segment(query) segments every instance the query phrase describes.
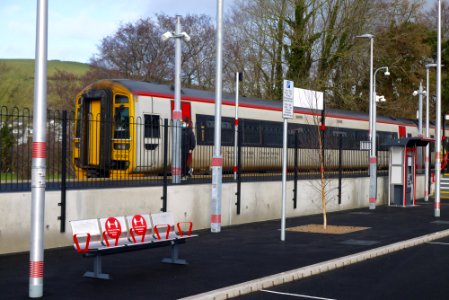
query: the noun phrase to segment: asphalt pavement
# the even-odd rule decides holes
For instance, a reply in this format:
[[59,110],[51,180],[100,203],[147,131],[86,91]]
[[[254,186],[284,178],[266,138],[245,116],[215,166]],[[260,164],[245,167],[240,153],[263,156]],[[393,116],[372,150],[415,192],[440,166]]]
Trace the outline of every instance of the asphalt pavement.
[[[423,299],[423,295],[432,295],[424,299],[449,299],[449,276],[444,267],[449,268],[449,247],[445,247],[449,233],[449,204],[441,203],[441,217],[434,218],[433,203],[419,202],[416,207],[403,208],[379,206],[373,211],[367,208],[328,214],[328,224],[369,227],[369,229],[341,235],[297,232],[286,231],[286,241],[280,241],[280,220],[225,227],[218,233],[212,233],[207,230],[195,231],[199,236],[188,240],[185,244],[180,246],[180,256],[190,263],[184,266],[163,264],[159,261],[169,255],[169,248],[158,248],[107,256],[103,257],[103,271],[111,275],[112,280],[101,280],[82,277],[83,273],[92,269],[92,258],[84,258],[71,247],[45,250],[44,283],[44,299],[176,299],[187,297],[194,299],[218,299],[254,291],[241,298],[254,299],[288,299],[271,297],[296,297],[300,295],[328,299]],[[28,269],[29,253],[0,255],[0,299],[28,299]],[[315,215],[287,219],[287,227],[321,223],[322,215]],[[304,272],[316,275],[282,285],[287,275]],[[329,263],[347,266],[327,272]],[[268,277],[272,284],[265,284]],[[393,253],[383,255],[385,251]]]

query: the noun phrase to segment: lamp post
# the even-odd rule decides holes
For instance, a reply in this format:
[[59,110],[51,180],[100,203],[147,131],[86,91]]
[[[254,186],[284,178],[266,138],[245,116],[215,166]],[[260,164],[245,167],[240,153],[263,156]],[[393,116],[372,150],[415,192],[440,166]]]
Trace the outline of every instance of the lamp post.
[[46,124],[47,120],[47,64],[48,34],[48,0],[38,0],[37,5],[36,32],[35,67],[34,92],[33,140],[32,147],[31,196],[31,212],[30,245],[29,268],[29,298],[43,298],[44,274],[44,243],[45,209],[46,171],[46,162],[47,154],[46,150],[47,142]]
[[369,98],[369,137],[371,146],[370,147],[370,165],[369,169],[370,177],[369,202],[369,209],[375,209],[376,205],[377,184],[376,183],[377,180],[375,171],[377,159],[376,158],[376,152],[373,146],[373,123],[374,118],[373,111],[375,108],[373,93],[373,55],[374,39],[374,35],[370,34],[364,34],[355,37],[358,38],[366,38],[370,40],[370,80],[369,87],[370,85]]
[[425,95],[426,95],[426,91],[423,91],[422,82],[422,80],[420,83],[419,90],[413,92],[413,96],[419,96],[418,99],[418,137],[422,137],[423,135],[422,109],[423,111],[422,104],[422,96]]
[[217,12],[216,45],[216,70],[215,93],[215,103],[214,142],[213,155],[211,164],[212,174],[211,205],[210,215],[211,231],[213,233],[217,233],[221,232],[221,210],[222,188],[222,175],[223,159],[221,151],[221,128],[222,120],[221,116],[222,108],[221,110],[222,102],[222,63],[223,25],[223,0],[217,0]]
[[440,187],[441,165],[441,101],[441,0],[438,0],[438,8],[437,43],[437,91],[436,114],[436,132],[435,134],[436,142],[435,149],[436,147],[435,164],[435,192],[434,217],[440,217]]
[[[429,126],[430,119],[429,112],[429,99],[430,95],[429,82],[429,69],[432,68],[436,68],[438,64],[427,64],[425,65],[426,69],[426,92],[427,90],[426,97],[426,133],[425,137],[428,138],[430,137]],[[425,176],[424,193],[424,197],[425,195],[424,201],[427,202],[429,201],[429,179],[430,159],[430,151],[429,144],[427,144],[425,148]]]
[[[418,96],[418,112],[417,116],[418,120],[418,137],[422,138],[423,136],[423,119],[422,121],[423,115],[423,103],[422,99],[423,95],[425,95],[428,93],[425,91],[423,91],[422,80],[420,83],[419,90],[417,91],[415,90],[412,95],[414,96]],[[419,169],[422,169],[422,151],[418,151],[418,163]]]
[[[373,108],[372,106],[373,116],[371,142],[370,168],[370,209],[375,209],[376,200],[377,196],[377,161],[376,150],[377,148],[376,129],[377,110],[376,105],[376,80],[377,72],[381,70],[385,70],[384,75],[389,77],[390,73],[388,67],[384,66],[379,68],[375,70],[373,77],[374,77],[373,82],[373,100],[372,98]],[[374,199],[371,198],[374,197]]]
[[176,184],[181,182],[181,118],[182,120],[181,97],[181,38],[186,42],[190,41],[190,36],[186,33],[181,31],[181,26],[180,22],[181,16],[177,15],[176,18],[176,32],[166,32],[161,36],[161,40],[165,41],[171,38],[175,39],[175,85],[174,108],[172,115],[173,124],[172,141],[172,183]]

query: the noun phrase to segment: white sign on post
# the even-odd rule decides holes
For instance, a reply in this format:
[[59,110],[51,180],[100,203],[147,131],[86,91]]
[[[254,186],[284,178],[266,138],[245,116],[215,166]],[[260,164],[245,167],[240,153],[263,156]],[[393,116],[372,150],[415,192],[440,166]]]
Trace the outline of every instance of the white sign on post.
[[281,216],[281,241],[285,241],[286,217],[286,194],[287,152],[287,142],[288,134],[287,136],[288,126],[288,119],[294,119],[294,85],[293,81],[284,80],[283,85],[283,124],[283,140],[282,163],[282,193]]
[[294,117],[294,85],[293,81],[288,80],[284,80],[283,97],[283,118],[288,119],[293,119]]

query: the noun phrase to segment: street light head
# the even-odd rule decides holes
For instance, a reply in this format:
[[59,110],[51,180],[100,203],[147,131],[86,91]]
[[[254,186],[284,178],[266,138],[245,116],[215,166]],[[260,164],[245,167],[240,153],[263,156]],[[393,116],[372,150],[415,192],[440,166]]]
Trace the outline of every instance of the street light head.
[[164,42],[173,37],[173,34],[170,32],[166,32],[161,36],[161,40]]
[[417,96],[418,95],[418,91],[415,90],[412,94],[413,96]]
[[390,73],[387,68],[387,71],[383,74],[386,76],[390,76]]
[[367,34],[364,34],[356,36],[356,38],[364,38],[373,39],[374,37],[374,35],[366,33]]
[[191,38],[186,32],[182,32],[181,35],[183,36],[183,40],[186,42],[188,42],[192,39]]

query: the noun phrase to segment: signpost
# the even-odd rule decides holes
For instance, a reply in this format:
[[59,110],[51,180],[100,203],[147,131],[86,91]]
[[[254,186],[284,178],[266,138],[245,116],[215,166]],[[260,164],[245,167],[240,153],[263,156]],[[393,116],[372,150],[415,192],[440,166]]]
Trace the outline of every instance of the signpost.
[[283,122],[283,148],[282,171],[282,195],[281,218],[281,241],[285,241],[286,214],[286,187],[287,165],[287,149],[288,127],[288,119],[294,119],[294,81],[284,80],[283,85],[283,111],[282,113],[284,121]]

